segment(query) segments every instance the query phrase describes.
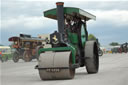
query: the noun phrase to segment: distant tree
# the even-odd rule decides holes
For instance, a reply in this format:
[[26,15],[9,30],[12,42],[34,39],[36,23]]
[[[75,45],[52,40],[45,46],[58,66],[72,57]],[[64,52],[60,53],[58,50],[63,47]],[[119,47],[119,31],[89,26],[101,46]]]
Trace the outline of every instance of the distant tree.
[[0,44],[0,46],[5,46],[1,44]]
[[116,46],[120,44],[117,42],[112,42],[108,45],[112,46]]
[[88,39],[89,40],[96,40],[96,38],[93,34],[89,34]]
[[98,39],[99,38],[96,38],[93,34],[89,34],[88,39],[89,40],[96,40],[96,41],[100,47],[100,43]]

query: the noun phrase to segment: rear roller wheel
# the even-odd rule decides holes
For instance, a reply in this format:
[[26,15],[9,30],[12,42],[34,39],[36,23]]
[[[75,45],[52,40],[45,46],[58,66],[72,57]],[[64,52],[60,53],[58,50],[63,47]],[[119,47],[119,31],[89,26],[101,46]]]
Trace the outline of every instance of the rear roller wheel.
[[99,56],[102,56],[103,54],[103,52],[100,48],[98,52]]
[[98,72],[99,66],[99,59],[98,50],[97,43],[94,41],[87,41],[85,47],[85,61],[86,69],[89,74],[96,73]]
[[[39,69],[39,74],[41,79],[44,80],[48,80],[63,79],[70,79],[74,78],[75,73],[75,69],[71,68],[72,64],[72,60],[69,52],[53,52],[56,54],[51,53],[51,54],[49,53],[45,55],[45,53],[42,53],[39,58],[39,64],[40,62],[39,67],[43,66],[41,67],[44,68],[49,68],[47,69]],[[52,67],[53,67],[53,69],[49,69]],[[70,68],[65,68],[65,67],[69,67]],[[50,56],[53,55],[53,57]],[[48,58],[50,57],[51,59]],[[58,70],[57,68],[58,66]]]
[[30,62],[32,60],[32,56],[30,52],[31,51],[24,51],[23,58],[24,61],[26,62]]
[[19,55],[16,51],[13,55],[13,60],[16,64],[19,60]]

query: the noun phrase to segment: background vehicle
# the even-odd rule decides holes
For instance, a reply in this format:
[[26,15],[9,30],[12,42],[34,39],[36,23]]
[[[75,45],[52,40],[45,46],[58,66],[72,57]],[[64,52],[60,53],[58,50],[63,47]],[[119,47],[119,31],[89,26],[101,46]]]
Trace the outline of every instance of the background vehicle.
[[8,46],[0,46],[0,59],[2,62],[7,61],[7,60],[12,58],[11,48]]
[[128,43],[127,42],[120,45],[121,52],[127,53],[128,51]]
[[20,34],[20,36],[18,37],[13,37],[9,38],[9,41],[13,42],[12,47],[15,48],[15,52],[13,54],[13,60],[14,62],[18,62],[20,58],[21,59],[22,59],[26,62],[32,61],[31,60],[36,58],[36,51],[35,51],[37,46],[39,46],[43,47],[43,44],[42,43],[44,40],[37,37],[31,37],[31,35]]

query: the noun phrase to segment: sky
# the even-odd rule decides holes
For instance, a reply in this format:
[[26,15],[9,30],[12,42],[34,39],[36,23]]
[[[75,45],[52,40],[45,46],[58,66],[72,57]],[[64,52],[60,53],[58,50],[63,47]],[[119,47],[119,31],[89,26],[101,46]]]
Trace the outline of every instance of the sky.
[[[49,34],[57,30],[57,21],[43,17],[43,11],[45,11],[49,9],[57,7],[55,3],[61,0],[1,0],[0,7],[1,5],[0,14],[1,12],[0,21],[0,44],[7,45],[11,44],[10,43],[8,40],[9,37],[15,36],[19,36],[20,33],[29,34],[33,36],[33,37],[37,37],[38,34],[45,34],[49,33]],[[88,31],[90,34],[94,34],[99,40],[102,46],[103,45],[107,45],[112,42],[119,42],[120,44],[123,43],[128,42],[128,1],[126,0],[102,0],[103,1],[97,0],[91,0],[87,1],[83,0],[63,0],[65,8],[66,7],[76,7],[84,10],[96,16],[96,21],[91,20],[87,22],[87,27]]]

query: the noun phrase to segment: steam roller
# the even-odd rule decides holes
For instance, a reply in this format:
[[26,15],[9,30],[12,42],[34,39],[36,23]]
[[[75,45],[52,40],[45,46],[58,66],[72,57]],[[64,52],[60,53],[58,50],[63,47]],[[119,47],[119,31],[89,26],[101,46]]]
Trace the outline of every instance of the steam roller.
[[96,20],[96,16],[93,15],[85,11],[78,8],[70,7],[63,7],[64,3],[62,2],[57,2],[56,4],[57,8],[51,9],[44,12],[44,17],[46,17],[52,19],[57,20],[58,24],[58,31],[53,32],[55,33],[50,34],[50,41],[47,43],[51,45],[51,48],[39,48],[37,51],[38,60],[38,64],[35,68],[39,70],[39,74],[41,79],[44,80],[51,80],[66,79],[70,79],[74,78],[75,73],[75,69],[79,68],[80,67],[85,67],[87,71],[89,74],[96,73],[98,72],[99,66],[99,62],[98,47],[96,41],[88,41],[88,34],[87,30],[86,21],[91,20],[91,19]]

